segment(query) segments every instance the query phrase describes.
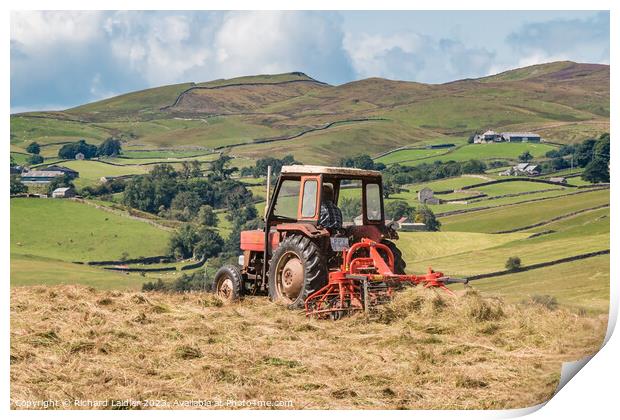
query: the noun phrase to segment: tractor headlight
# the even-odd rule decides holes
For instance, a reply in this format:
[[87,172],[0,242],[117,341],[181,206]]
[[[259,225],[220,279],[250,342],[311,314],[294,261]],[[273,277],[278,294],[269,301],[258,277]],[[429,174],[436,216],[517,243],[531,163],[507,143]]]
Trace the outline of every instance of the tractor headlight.
[[245,265],[244,262],[244,255],[239,255],[238,259],[238,263],[240,266],[244,266]]

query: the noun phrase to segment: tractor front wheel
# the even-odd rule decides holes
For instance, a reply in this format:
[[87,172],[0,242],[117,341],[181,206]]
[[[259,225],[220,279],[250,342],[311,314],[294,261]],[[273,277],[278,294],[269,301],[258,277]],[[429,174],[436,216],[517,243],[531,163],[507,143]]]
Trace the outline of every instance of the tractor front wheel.
[[301,235],[288,236],[278,247],[271,258],[269,266],[269,295],[272,301],[286,304],[291,308],[299,308],[303,307],[306,297],[327,284],[327,274],[326,265],[318,247],[306,237]]
[[239,267],[232,265],[224,265],[215,274],[213,285],[213,292],[219,297],[227,303],[235,301],[239,299],[242,293],[243,278]]

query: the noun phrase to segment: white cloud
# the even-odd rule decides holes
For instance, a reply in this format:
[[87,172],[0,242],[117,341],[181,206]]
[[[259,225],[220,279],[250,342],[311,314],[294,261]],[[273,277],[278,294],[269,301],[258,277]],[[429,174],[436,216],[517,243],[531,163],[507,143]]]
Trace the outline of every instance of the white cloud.
[[232,12],[226,16],[214,39],[214,46],[216,53],[216,66],[219,74],[240,75],[263,73],[277,73],[293,71],[303,71],[316,78],[334,82],[348,81],[352,74],[346,54],[342,47],[343,36],[338,15],[331,13],[303,12]]
[[95,11],[13,11],[11,15],[11,40],[25,46],[29,50],[41,50],[60,43],[83,44],[88,42],[97,36],[101,26],[102,13]]
[[438,39],[412,32],[407,32],[389,36],[364,34],[360,36],[349,34],[345,37],[344,45],[351,58],[358,77],[384,77],[394,79],[414,80],[419,82],[438,83],[465,77],[475,77],[484,75],[492,65],[495,54],[485,49],[468,47],[459,41],[450,39]]
[[193,67],[205,65],[211,54],[208,44],[201,43],[202,30],[193,20],[191,15],[165,15],[142,12],[118,12],[106,18],[104,26],[109,42],[112,55],[117,61],[127,66],[132,70],[143,75],[149,85],[165,84],[180,81],[187,71]]
[[609,63],[610,41],[610,25],[608,12],[600,12],[593,16],[585,19],[558,19],[545,22],[527,24],[522,26],[519,30],[512,33],[507,37],[506,42],[512,49],[515,56],[519,58],[519,63],[523,65],[530,65],[559,60],[568,60],[598,63]]

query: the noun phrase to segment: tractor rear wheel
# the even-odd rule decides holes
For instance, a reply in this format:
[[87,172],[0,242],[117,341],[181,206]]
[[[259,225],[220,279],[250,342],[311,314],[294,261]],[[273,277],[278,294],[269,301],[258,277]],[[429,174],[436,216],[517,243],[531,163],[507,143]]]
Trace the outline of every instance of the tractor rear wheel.
[[304,236],[300,235],[294,235],[286,238],[278,247],[271,258],[269,266],[269,281],[268,285],[270,300],[286,304],[291,308],[299,308],[303,307],[305,300],[308,296],[327,284],[327,272],[325,262],[317,245]]
[[239,299],[242,293],[243,278],[239,267],[232,265],[225,265],[216,272],[212,287],[215,294],[227,303],[235,301]]
[[384,239],[381,243],[387,246],[392,252],[394,256],[394,274],[405,274],[406,264],[402,256],[402,252],[398,248],[394,242]]

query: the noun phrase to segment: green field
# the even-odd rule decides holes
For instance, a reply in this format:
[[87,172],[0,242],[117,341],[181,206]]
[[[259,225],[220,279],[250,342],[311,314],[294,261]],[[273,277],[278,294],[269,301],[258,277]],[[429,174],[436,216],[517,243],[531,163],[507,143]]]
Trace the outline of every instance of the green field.
[[48,259],[26,255],[11,254],[11,265],[10,280],[11,286],[23,286],[69,284],[80,284],[101,289],[140,289],[146,279],[137,273],[128,274],[124,273],[104,270],[100,268],[84,265],[73,264],[69,262]]
[[472,282],[473,287],[486,294],[497,294],[512,302],[518,303],[527,300],[533,296],[547,295],[555,297],[560,305],[576,310],[584,309],[590,312],[604,314],[609,312],[610,258],[607,254],[580,261],[572,262],[525,272],[498,277],[483,279]]
[[149,166],[128,165],[122,166],[116,166],[96,161],[80,160],[63,162],[61,165],[75,170],[79,172],[79,178],[74,179],[75,186],[82,187],[91,184],[95,184],[100,182],[100,178],[106,176],[115,176],[139,174],[145,174],[150,170]]
[[485,160],[504,159],[516,160],[520,154],[529,151],[535,157],[540,157],[544,156],[546,152],[555,148],[554,146],[542,143],[490,143],[486,144],[468,144],[455,149],[447,153],[446,150],[441,151],[437,150],[432,152],[441,152],[430,154],[428,158],[423,158],[423,152],[431,152],[424,150],[403,150],[392,153],[378,159],[376,161],[388,164],[399,163],[403,164],[406,163],[415,165],[425,163],[431,163],[437,160],[444,161],[463,161],[473,159]]
[[522,227],[551,219],[558,216],[598,206],[609,202],[609,190],[603,190],[584,193],[579,195],[553,198],[546,200],[530,203],[517,204],[505,207],[484,210],[441,218],[442,229],[448,231],[483,232],[489,233]]
[[18,256],[31,256],[65,261],[118,260],[124,252],[131,258],[165,254],[169,233],[146,223],[121,216],[84,204],[70,200],[52,199],[35,199],[17,198],[11,200],[11,254]]

